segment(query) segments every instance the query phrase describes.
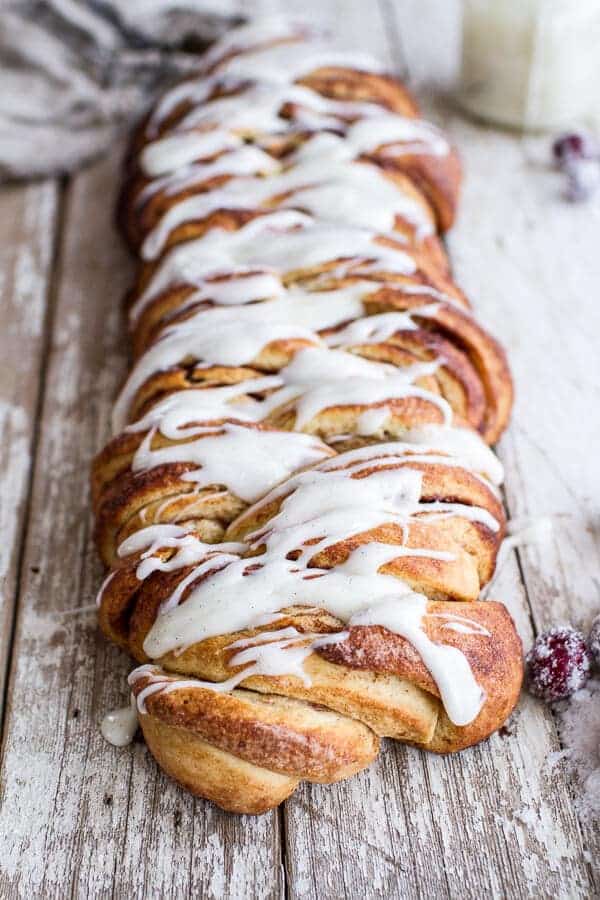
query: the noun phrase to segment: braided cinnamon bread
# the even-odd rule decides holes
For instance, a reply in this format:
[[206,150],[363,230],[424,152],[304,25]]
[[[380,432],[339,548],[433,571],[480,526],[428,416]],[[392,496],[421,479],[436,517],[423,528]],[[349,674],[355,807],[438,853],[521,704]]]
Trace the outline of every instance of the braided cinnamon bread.
[[508,423],[513,389],[503,349],[472,317],[469,303],[452,279],[439,235],[453,220],[460,177],[457,155],[444,136],[422,120],[407,90],[367,57],[339,53],[304,26],[270,21],[234,30],[206,54],[197,74],[165,95],[134,135],[119,209],[125,235],[143,259],[128,301],[134,363],[114,410],[114,436],[93,463],[92,486],[99,553],[111,569],[98,597],[102,631],[139,662],[129,681],[138,717],[149,747],[163,768],[190,790],[232,811],[258,813],[277,805],[304,779],[331,783],[361,770],[375,758],[383,735],[439,752],[455,751],[484,739],[504,722],[517,700],[522,676],[521,644],[505,606],[477,598],[492,577],[506,522],[499,494],[502,466],[489,448]]

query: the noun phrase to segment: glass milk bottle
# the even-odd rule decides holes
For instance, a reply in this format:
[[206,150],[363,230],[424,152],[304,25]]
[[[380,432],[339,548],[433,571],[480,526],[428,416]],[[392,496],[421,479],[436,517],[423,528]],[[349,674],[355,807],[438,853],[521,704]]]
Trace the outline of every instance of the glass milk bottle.
[[476,116],[499,124],[526,129],[559,129],[576,124],[600,125],[600,0],[464,0],[463,38],[460,96],[461,105]]

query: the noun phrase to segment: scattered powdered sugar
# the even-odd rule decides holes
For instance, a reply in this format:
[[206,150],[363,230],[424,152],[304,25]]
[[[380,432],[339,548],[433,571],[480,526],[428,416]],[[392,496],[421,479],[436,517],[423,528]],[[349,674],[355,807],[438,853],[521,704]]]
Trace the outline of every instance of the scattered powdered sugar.
[[600,668],[600,614],[593,620],[588,638],[588,644],[589,652],[595,665]]
[[547,760],[552,767],[562,760],[573,780],[577,795],[575,803],[580,816],[586,821],[595,820],[600,821],[600,676],[589,680],[584,688],[576,692],[569,701],[557,705],[559,732],[565,750],[550,755]]
[[554,769],[563,759],[568,759],[571,755],[571,750],[567,749],[557,751],[553,751],[547,755],[546,759],[546,763],[550,771]]
[[532,808],[525,806],[513,813],[513,818],[519,821],[532,831],[534,829],[539,818]]

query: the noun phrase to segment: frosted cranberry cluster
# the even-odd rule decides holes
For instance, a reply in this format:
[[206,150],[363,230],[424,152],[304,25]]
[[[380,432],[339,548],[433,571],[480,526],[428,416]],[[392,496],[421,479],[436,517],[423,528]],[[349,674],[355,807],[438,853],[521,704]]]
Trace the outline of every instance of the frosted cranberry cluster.
[[591,135],[575,132],[560,135],[554,142],[552,148],[553,158],[559,170],[566,175],[566,184],[565,195],[566,199],[572,202],[579,202],[589,199],[596,191],[600,185],[600,144]]
[[532,694],[548,702],[566,699],[584,686],[594,665],[600,669],[600,615],[594,619],[587,642],[582,633],[568,626],[555,627],[539,635],[526,657],[526,674],[528,688]]

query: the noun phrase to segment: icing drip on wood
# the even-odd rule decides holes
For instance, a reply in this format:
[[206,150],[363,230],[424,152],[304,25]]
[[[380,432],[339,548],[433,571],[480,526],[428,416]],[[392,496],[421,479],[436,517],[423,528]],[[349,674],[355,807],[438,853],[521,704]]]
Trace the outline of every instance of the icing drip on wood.
[[131,704],[123,708],[113,710],[109,712],[103,717],[100,728],[102,735],[108,742],[117,747],[122,747],[128,745],[133,739],[138,727],[137,705],[133,697]]
[[551,539],[553,532],[553,523],[551,518],[547,516],[540,516],[531,518],[521,518],[510,520],[507,524],[507,535],[502,542],[498,553],[494,575],[482,591],[480,598],[484,599],[488,597],[511,552],[521,547],[537,546],[543,548]]

